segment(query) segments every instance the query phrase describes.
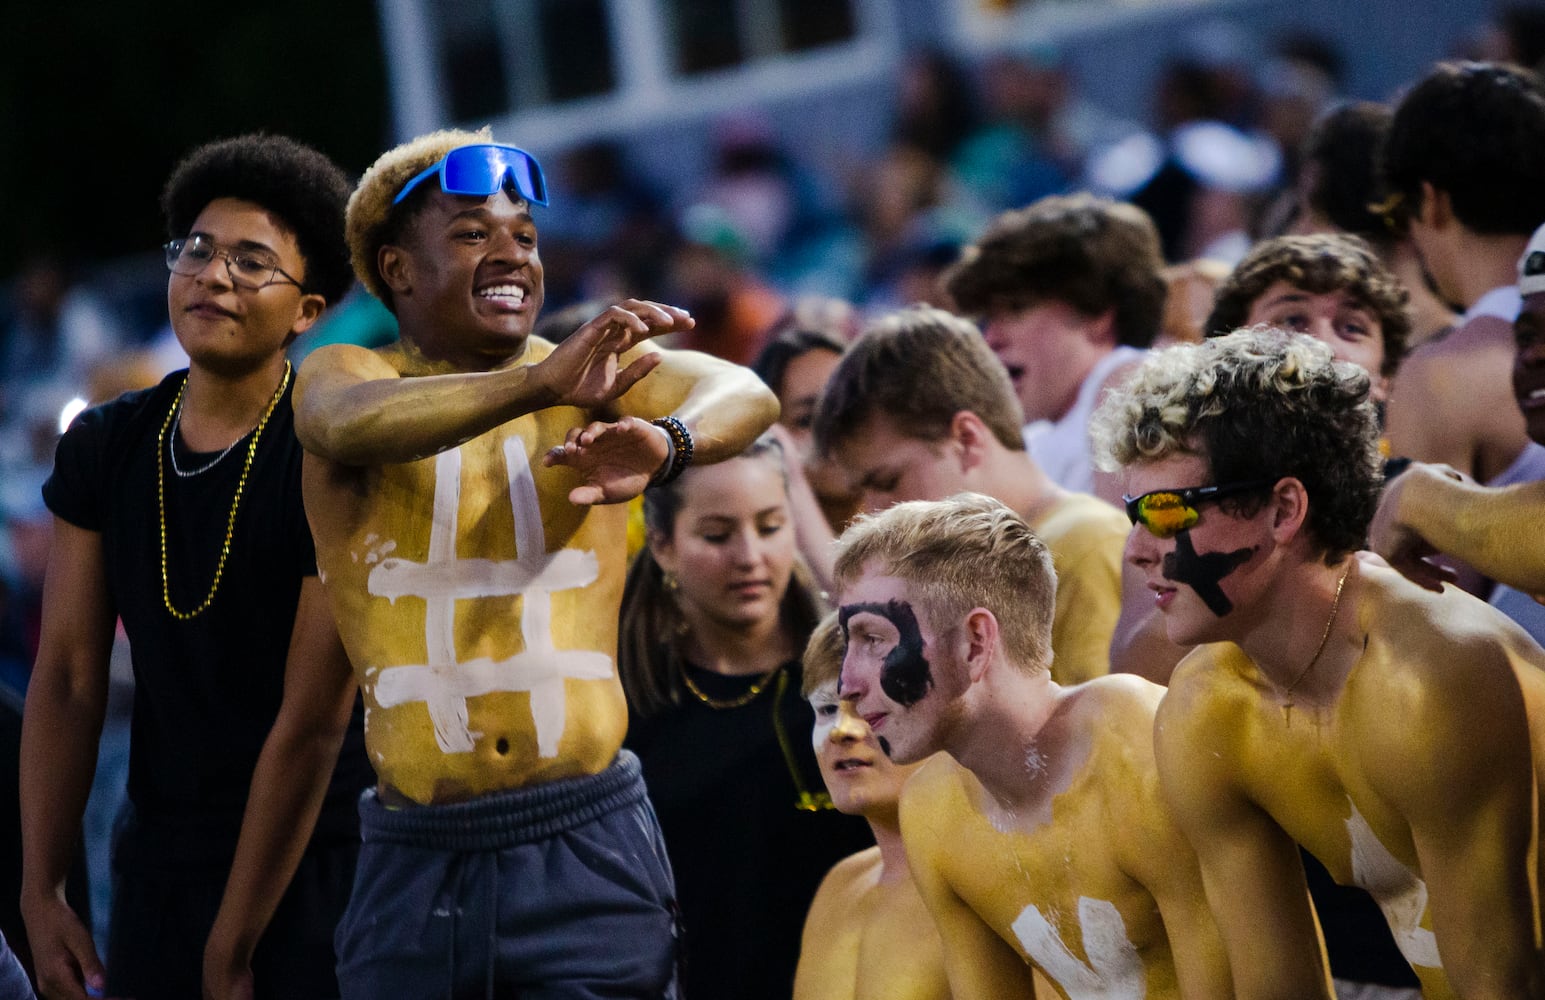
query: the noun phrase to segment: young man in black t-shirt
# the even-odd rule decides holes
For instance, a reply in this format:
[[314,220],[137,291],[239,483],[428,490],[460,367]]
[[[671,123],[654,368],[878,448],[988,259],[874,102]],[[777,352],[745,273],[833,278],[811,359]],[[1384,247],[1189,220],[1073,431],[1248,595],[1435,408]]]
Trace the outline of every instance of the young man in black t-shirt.
[[[214,927],[209,983],[221,996],[245,979],[263,996],[335,996],[331,935],[351,889],[358,834],[354,800],[372,776],[364,755],[353,681],[321,589],[300,493],[301,450],[294,436],[286,347],[349,289],[352,277],[343,235],[343,208],[351,185],[336,165],[315,150],[279,136],[246,136],[201,146],[175,170],[162,197],[170,231],[168,303],[173,330],[191,360],[189,370],[81,414],[62,438],[43,496],[55,516],[55,537],[45,586],[43,632],[26,707],[22,744],[23,908],[42,990],[50,996],[199,996],[205,947]],[[62,883],[80,828],[105,710],[110,649],[119,619],[130,642],[135,680],[126,816],[114,849],[115,887],[106,970],[86,928],[63,902]],[[261,779],[301,741],[306,765],[334,774],[324,794],[285,796],[284,783]],[[309,844],[284,850],[295,815],[318,824]]]

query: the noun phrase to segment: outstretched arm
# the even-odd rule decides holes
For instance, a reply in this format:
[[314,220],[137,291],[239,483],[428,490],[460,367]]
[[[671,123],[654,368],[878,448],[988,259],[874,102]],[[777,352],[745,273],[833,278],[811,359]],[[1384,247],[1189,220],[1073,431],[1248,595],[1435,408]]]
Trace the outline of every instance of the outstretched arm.
[[284,693],[278,717],[264,744],[254,773],[231,874],[204,953],[204,994],[206,998],[246,998],[252,995],[250,961],[254,950],[288,886],[315,826],[347,727],[357,688],[321,583],[315,576],[304,579],[286,663]]
[[23,882],[20,902],[32,949],[39,988],[48,998],[84,998],[86,985],[102,990],[105,975],[89,931],[65,901],[64,883],[81,836],[81,820],[92,783],[108,696],[110,651],[117,617],[108,591],[101,535],[56,518],[44,590],[40,650],[33,669],[26,700],[21,747],[20,788],[23,847]]
[[1491,578],[1528,593],[1545,594],[1545,542],[1539,528],[1545,515],[1545,482],[1534,482],[1499,488],[1482,487],[1440,466],[1415,463],[1386,487],[1370,529],[1370,547],[1411,580],[1429,589],[1440,591],[1444,582],[1453,580],[1451,572],[1427,559],[1436,554],[1450,555]]
[[295,392],[296,433],[308,451],[344,465],[372,465],[412,461],[452,448],[508,420],[553,405],[571,405],[587,410],[608,408],[661,362],[657,352],[633,350],[653,336],[691,328],[693,321],[683,309],[629,299],[611,307],[573,333],[539,363],[514,365],[487,372],[457,373],[404,378],[382,355],[351,345],[332,345],[315,350],[300,367]]

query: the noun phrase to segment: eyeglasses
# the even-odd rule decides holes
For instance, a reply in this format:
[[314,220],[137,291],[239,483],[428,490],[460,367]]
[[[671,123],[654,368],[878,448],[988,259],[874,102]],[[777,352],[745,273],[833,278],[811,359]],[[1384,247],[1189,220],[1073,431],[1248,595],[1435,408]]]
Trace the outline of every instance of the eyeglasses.
[[1157,538],[1168,539],[1197,523],[1200,515],[1196,507],[1203,502],[1216,501],[1232,495],[1261,490],[1274,485],[1269,479],[1246,482],[1198,487],[1152,491],[1139,496],[1122,496],[1126,513],[1133,525],[1142,525]]
[[282,270],[274,254],[260,249],[235,249],[222,247],[204,236],[196,235],[189,238],[172,240],[164,245],[166,264],[171,272],[186,276],[199,275],[216,257],[225,260],[232,284],[249,289],[258,289],[274,283],[288,283],[304,290],[303,284]]
[[511,183],[522,198],[532,204],[547,206],[545,182],[540,165],[529,153],[512,146],[497,144],[475,144],[454,148],[440,160],[408,181],[393,200],[394,205],[400,203],[421,183],[432,176],[439,174],[441,190],[448,194],[481,196],[485,197],[496,193],[507,183]]

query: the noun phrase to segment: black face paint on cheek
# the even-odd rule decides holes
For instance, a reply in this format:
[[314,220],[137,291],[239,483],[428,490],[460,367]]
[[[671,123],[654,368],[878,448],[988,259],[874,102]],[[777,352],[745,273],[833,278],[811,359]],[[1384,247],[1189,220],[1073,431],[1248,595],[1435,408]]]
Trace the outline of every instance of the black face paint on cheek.
[[884,736],[879,736],[877,739],[882,751],[886,756],[888,758],[892,757],[891,747],[888,740]]
[[853,614],[864,612],[875,614],[890,621],[897,629],[898,641],[882,662],[880,685],[885,695],[904,707],[910,707],[925,696],[934,683],[929,662],[923,655],[924,643],[914,612],[907,602],[891,600],[884,603],[863,603],[844,606],[839,613],[839,621],[846,634],[846,623]]
[[1222,579],[1253,557],[1256,547],[1245,547],[1227,553],[1221,552],[1198,553],[1195,549],[1188,529],[1176,534],[1176,550],[1163,556],[1161,571],[1165,578],[1191,587],[1217,617],[1221,617],[1231,612],[1234,606],[1219,585]]

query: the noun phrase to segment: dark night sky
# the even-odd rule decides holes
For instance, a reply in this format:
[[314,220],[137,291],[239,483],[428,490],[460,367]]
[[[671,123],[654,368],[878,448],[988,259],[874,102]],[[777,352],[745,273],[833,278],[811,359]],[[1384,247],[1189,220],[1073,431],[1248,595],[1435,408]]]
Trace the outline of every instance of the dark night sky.
[[389,116],[374,0],[258,0],[244,4],[164,0],[19,0],[6,6],[0,42],[0,286],[29,254],[52,249],[68,260],[85,266],[152,250],[165,239],[158,207],[159,188],[179,156],[202,141],[257,130],[285,133],[319,147],[357,176],[389,142]]

